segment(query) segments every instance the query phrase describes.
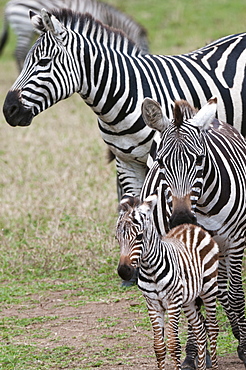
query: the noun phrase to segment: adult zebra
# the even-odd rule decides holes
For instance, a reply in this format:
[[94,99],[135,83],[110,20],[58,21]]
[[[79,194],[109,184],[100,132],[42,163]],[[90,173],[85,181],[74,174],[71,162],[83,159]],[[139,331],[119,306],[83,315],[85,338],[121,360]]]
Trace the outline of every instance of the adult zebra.
[[[155,224],[159,234],[164,235],[171,228],[183,223],[198,223],[213,236],[214,240],[218,243],[220,251],[219,273],[218,277],[219,291],[218,297],[228,317],[234,336],[239,340],[238,353],[240,358],[246,366],[246,335],[245,304],[241,273],[243,255],[246,242],[246,141],[232,126],[215,119],[216,109],[216,98],[212,99],[198,112],[185,101],[176,102],[174,109],[174,118],[171,122],[163,113],[161,106],[154,100],[146,98],[143,103],[143,116],[146,123],[161,133],[155,159],[146,177],[141,194],[142,199],[151,194],[158,188],[158,202],[154,215]],[[191,338],[189,338],[187,346],[186,369],[195,369],[194,359],[196,351]]]
[[24,2],[20,0],[10,0],[5,7],[4,20],[4,29],[3,29],[0,41],[0,54],[3,49],[8,37],[8,26],[10,25],[17,36],[17,42],[15,52],[15,57],[19,68],[21,71],[26,56],[31,46],[31,43],[35,34],[29,19],[29,8],[38,13],[42,7],[44,7],[51,12],[53,8],[61,9],[62,8],[66,8],[83,13],[87,12],[103,23],[120,30],[126,33],[139,47],[144,52],[148,52],[148,43],[146,30],[139,24],[130,17],[109,4],[95,0],[25,0]]
[[77,92],[98,116],[99,127],[103,139],[115,156],[118,176],[124,192],[129,192],[139,196],[146,173],[146,163],[154,133],[144,122],[141,115],[141,105],[144,97],[151,97],[158,100],[165,109],[167,115],[172,116],[173,103],[175,99],[184,98],[196,106],[203,105],[211,95],[216,95],[220,98],[218,108],[218,116],[232,124],[238,124],[246,134],[246,85],[244,76],[246,56],[246,33],[226,37],[192,53],[178,56],[162,56],[143,54],[129,39],[120,33],[105,26],[88,15],[83,15],[66,10],[55,11],[53,16],[43,9],[40,16],[31,12],[32,23],[41,36],[29,52],[22,71],[6,97],[3,109],[6,120],[12,126],[22,126],[29,125],[35,116],[57,102]]

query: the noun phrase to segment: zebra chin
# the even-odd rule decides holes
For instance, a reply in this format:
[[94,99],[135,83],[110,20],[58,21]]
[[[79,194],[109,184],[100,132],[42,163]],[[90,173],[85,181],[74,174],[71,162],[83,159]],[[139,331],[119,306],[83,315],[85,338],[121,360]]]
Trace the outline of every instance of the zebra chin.
[[34,116],[31,109],[28,109],[24,107],[20,100],[20,98],[18,90],[12,90],[14,91],[9,91],[9,92],[6,97],[3,107],[3,113],[5,117],[5,118],[9,125],[14,127],[19,126],[29,126],[31,123]]
[[133,266],[131,264],[130,258],[127,256],[122,256],[120,259],[120,261],[117,270],[118,274],[122,279],[127,281],[131,279],[133,277],[135,270]]

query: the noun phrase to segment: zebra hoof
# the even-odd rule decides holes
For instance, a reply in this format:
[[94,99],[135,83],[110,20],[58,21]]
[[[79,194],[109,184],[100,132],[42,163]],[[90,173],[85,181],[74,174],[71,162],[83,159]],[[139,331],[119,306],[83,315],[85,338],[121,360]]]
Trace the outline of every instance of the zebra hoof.
[[192,357],[187,356],[181,366],[181,369],[184,370],[196,370],[196,367],[194,358]]
[[244,363],[246,369],[246,357],[243,349],[240,345],[237,347],[237,351],[239,359]]

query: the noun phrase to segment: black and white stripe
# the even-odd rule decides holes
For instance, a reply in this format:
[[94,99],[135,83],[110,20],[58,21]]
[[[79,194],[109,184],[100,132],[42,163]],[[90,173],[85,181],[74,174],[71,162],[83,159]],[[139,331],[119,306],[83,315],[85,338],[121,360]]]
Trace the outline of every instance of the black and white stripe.
[[[216,358],[216,340],[218,332],[218,327],[216,319],[217,271],[218,266],[219,252],[218,246],[207,232],[197,226],[185,224],[171,230],[165,238],[161,239],[153,223],[152,212],[157,200],[157,195],[150,195],[141,204],[138,198],[126,194],[120,204],[120,212],[116,230],[116,235],[120,245],[120,260],[118,268],[119,275],[124,279],[130,279],[135,267],[139,266],[138,286],[146,299],[150,318],[154,333],[154,345],[159,369],[165,369],[165,359],[166,351],[164,337],[164,315],[167,310],[169,319],[168,330],[168,347],[175,364],[175,370],[181,369],[180,355],[181,351],[178,336],[178,324],[182,306],[192,328],[198,345],[198,370],[206,370],[205,356],[206,350],[206,329],[209,333],[212,364],[212,369],[218,369]],[[206,311],[206,328],[205,330],[204,320],[197,304],[197,298],[202,298]]]
[[15,55],[20,71],[23,66],[24,61],[35,35],[35,33],[29,18],[29,11],[30,9],[35,12],[40,12],[40,9],[44,8],[51,12],[54,8],[59,9],[66,8],[83,13],[90,13],[95,18],[107,25],[121,30],[138,45],[143,52],[148,52],[148,43],[146,30],[129,16],[123,13],[114,7],[106,3],[95,0],[27,0],[23,1],[19,0],[10,0],[5,7],[4,20],[4,27],[0,41],[0,52],[1,52],[7,40],[8,34],[8,26],[10,25],[17,37],[17,42],[15,51]]
[[239,343],[238,351],[241,358],[246,365],[246,337],[245,302],[241,276],[243,255],[246,242],[246,141],[233,127],[216,119],[216,99],[212,99],[197,113],[186,101],[176,102],[174,119],[170,121],[163,113],[161,106],[151,99],[145,99],[143,105],[143,114],[146,124],[150,123],[151,127],[157,129],[160,133],[160,139],[157,147],[155,159],[146,177],[141,194],[142,200],[158,188],[158,203],[154,213],[154,218],[159,234],[164,235],[171,228],[183,223],[197,223],[210,233],[218,244],[220,249],[219,281],[219,292],[218,297],[228,316],[233,332]]
[[30,124],[33,117],[57,102],[77,92],[92,109],[98,117],[98,123],[102,138],[115,156],[119,179],[124,191],[139,195],[146,173],[146,163],[154,133],[144,122],[141,115],[141,105],[144,97],[151,97],[161,104],[167,116],[171,117],[175,100],[183,98],[199,108],[214,94],[218,97],[218,117],[235,125],[246,134],[245,109],[245,85],[244,81],[246,33],[228,36],[192,53],[176,56],[143,55],[141,51],[121,33],[104,26],[90,17],[66,10],[55,12],[53,17],[43,10],[41,17],[35,14],[31,16],[34,27],[42,33],[28,55],[23,69],[6,98],[4,106],[4,113],[7,121],[13,126]]

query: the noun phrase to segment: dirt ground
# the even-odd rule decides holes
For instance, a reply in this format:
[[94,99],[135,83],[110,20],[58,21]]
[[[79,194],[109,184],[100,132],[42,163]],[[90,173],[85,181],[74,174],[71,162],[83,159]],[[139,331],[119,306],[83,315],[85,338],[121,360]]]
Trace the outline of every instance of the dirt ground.
[[[104,370],[129,369],[157,369],[153,348],[153,342],[152,331],[146,329],[146,325],[140,326],[135,324],[141,322],[144,315],[137,310],[138,303],[131,298],[131,295],[116,302],[103,302],[89,303],[83,306],[76,307],[71,305],[71,303],[64,299],[64,292],[50,293],[49,297],[43,298],[39,298],[39,303],[26,306],[17,306],[7,307],[1,311],[1,316],[6,318],[15,316],[19,318],[54,317],[53,319],[38,323],[31,324],[26,327],[26,335],[15,337],[16,344],[33,344],[33,337],[30,335],[33,331],[42,333],[47,332],[47,336],[35,336],[35,345],[49,349],[55,348],[57,346],[67,346],[80,353],[80,359],[78,364],[71,364],[71,369],[75,368],[88,369],[88,365],[94,361],[95,365],[91,365],[91,370],[96,367]],[[236,354],[219,358],[219,370],[243,370],[245,369]],[[167,370],[173,369],[169,359],[167,359]],[[135,307],[134,312],[129,312],[129,307]]]

